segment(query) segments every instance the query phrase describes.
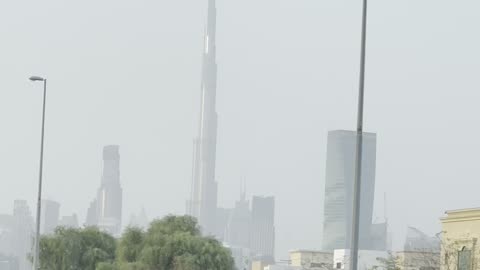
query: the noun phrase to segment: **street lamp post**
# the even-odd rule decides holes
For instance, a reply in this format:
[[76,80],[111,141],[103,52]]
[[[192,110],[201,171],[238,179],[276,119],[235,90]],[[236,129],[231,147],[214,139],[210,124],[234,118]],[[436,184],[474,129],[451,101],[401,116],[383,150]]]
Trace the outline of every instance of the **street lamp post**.
[[38,190],[37,204],[36,223],[35,245],[33,263],[33,270],[37,270],[40,269],[39,258],[40,231],[41,202],[42,194],[42,187],[43,165],[44,141],[45,120],[46,102],[46,90],[47,80],[44,78],[36,76],[33,76],[28,79],[34,82],[38,81],[42,81],[44,86],[43,101],[42,119],[41,136],[40,161],[39,173]]
[[363,0],[362,26],[361,45],[360,77],[359,82],[358,112],[357,119],[357,126],[355,168],[353,211],[353,218],[351,252],[350,256],[351,260],[351,270],[358,270],[359,235],[361,203],[361,185],[362,163],[363,130],[364,94],[365,75],[366,41],[367,19],[367,0]]

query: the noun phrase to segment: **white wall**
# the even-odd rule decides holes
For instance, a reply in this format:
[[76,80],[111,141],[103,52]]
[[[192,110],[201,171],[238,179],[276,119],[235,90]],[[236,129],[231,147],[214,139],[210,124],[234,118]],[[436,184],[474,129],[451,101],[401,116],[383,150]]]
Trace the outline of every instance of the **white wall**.
[[[358,270],[368,270],[378,266],[378,269],[383,269],[383,264],[377,259],[381,258],[385,258],[384,259],[388,258],[388,253],[383,251],[360,250],[358,258]],[[334,261],[333,268],[335,269],[350,270],[350,250],[334,250]],[[337,264],[340,264],[340,268],[337,268]]]

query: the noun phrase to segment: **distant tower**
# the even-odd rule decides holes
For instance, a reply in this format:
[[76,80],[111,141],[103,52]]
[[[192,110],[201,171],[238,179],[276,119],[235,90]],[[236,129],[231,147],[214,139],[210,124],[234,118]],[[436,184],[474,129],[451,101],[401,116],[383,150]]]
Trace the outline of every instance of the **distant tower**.
[[[355,163],[355,146],[357,133],[353,131],[337,130],[328,132],[327,158],[326,169],[325,192],[323,238],[323,250],[328,251],[332,251],[335,249],[349,249],[350,245],[352,228],[353,194]],[[362,179],[360,211],[360,238],[359,245],[360,249],[374,249],[374,245],[371,240],[371,230],[379,231],[377,227],[372,226],[373,205],[374,201],[375,181],[376,147],[376,134],[372,133],[363,133]]]
[[31,269],[31,264],[28,259],[28,255],[32,253],[32,246],[34,238],[33,230],[34,226],[33,218],[31,214],[30,210],[26,201],[22,200],[15,200],[14,203],[13,219],[12,240],[10,249],[13,256],[17,257],[19,261],[19,269]]
[[41,223],[41,234],[52,234],[55,230],[58,225],[59,219],[60,204],[57,202],[50,200],[42,200],[42,211],[41,220],[40,225]]
[[274,261],[275,243],[275,227],[274,223],[275,217],[275,201],[274,197],[266,197],[254,196],[252,199],[252,208],[251,231],[250,248],[253,253],[257,256],[265,259]]
[[63,216],[59,221],[59,226],[61,226],[67,228],[78,228],[79,226],[78,222],[78,218],[76,214],[72,214],[71,216]]
[[119,146],[115,145],[108,146],[105,146],[103,152],[103,161],[104,163],[100,189],[99,187],[96,199],[91,204],[87,214],[86,226],[97,226],[101,229],[113,235],[117,235],[121,232],[122,209],[122,189],[120,183],[120,172],[119,165],[120,161]]
[[235,203],[235,208],[231,212],[227,224],[225,231],[225,241],[228,245],[232,247],[243,248],[250,248],[250,240],[251,214],[249,201],[246,198],[246,192],[243,187],[240,194],[240,200]]
[[217,213],[217,184],[215,180],[216,147],[217,135],[216,91],[217,81],[216,46],[216,7],[215,0],[208,0],[208,17],[206,29],[202,71],[200,120],[198,136],[194,141],[194,152],[192,174],[191,198],[187,203],[187,214],[197,218],[200,226],[204,235],[209,235],[214,236],[218,230],[216,227]]

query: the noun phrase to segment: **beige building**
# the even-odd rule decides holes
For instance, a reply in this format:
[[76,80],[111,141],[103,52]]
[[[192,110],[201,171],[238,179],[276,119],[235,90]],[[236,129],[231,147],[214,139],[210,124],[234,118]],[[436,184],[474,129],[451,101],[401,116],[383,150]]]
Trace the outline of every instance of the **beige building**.
[[254,270],[265,270],[263,269],[269,265],[269,263],[259,260],[257,260],[252,262],[252,266],[251,269]]
[[440,270],[468,270],[479,269],[480,265],[480,249],[477,242],[480,235],[480,208],[474,209],[467,209],[447,211],[445,217],[441,218],[442,228],[442,244]]
[[396,261],[397,265],[400,270],[438,270],[440,267],[440,253],[432,252],[408,251],[404,251],[400,252],[396,252]]
[[305,269],[333,269],[333,253],[317,251],[309,250],[294,250],[290,252],[290,265],[296,267],[302,267]]

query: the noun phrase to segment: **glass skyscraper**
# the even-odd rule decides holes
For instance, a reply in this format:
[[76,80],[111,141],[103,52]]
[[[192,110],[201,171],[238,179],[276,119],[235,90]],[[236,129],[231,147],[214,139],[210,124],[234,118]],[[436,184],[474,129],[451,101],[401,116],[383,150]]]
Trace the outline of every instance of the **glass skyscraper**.
[[[353,200],[353,194],[355,170],[355,160],[357,131],[337,130],[328,132],[327,159],[326,167],[325,188],[324,219],[323,224],[323,250],[328,251],[332,251],[335,249],[349,249],[351,244]],[[359,249],[375,249],[370,240],[372,225],[372,220],[374,200],[375,186],[376,150],[376,134],[372,133],[363,133],[363,145],[362,160],[360,222]]]

